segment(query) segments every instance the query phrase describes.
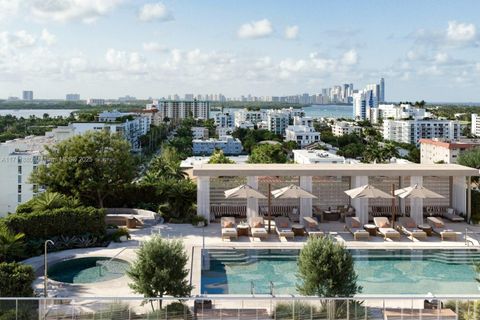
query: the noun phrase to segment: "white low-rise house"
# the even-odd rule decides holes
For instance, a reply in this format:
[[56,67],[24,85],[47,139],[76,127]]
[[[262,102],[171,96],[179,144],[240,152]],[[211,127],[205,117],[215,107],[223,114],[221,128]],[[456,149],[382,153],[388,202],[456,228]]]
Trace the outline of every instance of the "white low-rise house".
[[328,163],[346,163],[345,157],[336,155],[332,153],[322,150],[293,150],[294,158],[295,163],[302,164],[307,164]]
[[445,140],[441,139],[420,139],[421,164],[425,164],[444,163],[451,164],[457,163],[458,156],[465,151],[475,148],[480,148],[480,139],[469,139],[454,141]]
[[235,131],[235,127],[218,127],[217,126],[216,131],[217,136],[225,136],[230,135]]
[[239,155],[243,150],[241,142],[237,137],[237,139],[230,136],[222,136],[218,139],[198,140],[193,140],[192,143],[193,144],[192,151],[194,155],[211,155],[216,149],[223,150],[225,155]]
[[335,136],[341,136],[354,133],[359,134],[362,132],[362,127],[359,126],[354,123],[349,122],[345,121],[337,121],[332,127],[332,134]]
[[389,140],[406,143],[414,144],[418,144],[420,139],[427,139],[438,138],[452,140],[456,140],[460,138],[461,128],[459,121],[441,120],[428,120],[384,120],[383,125],[383,136],[384,140]]
[[303,147],[316,142],[320,142],[320,133],[316,131],[311,127],[300,125],[294,125],[292,126],[288,126],[285,131],[285,141],[295,141],[301,147]]
[[312,117],[303,116],[305,117],[297,116],[295,116],[293,119],[293,124],[296,125],[301,125],[309,127],[313,127],[313,125],[314,121]]
[[208,139],[209,135],[209,132],[207,128],[203,127],[192,127],[191,129],[193,137],[193,139]]
[[472,114],[471,117],[471,133],[472,135],[480,137],[480,118],[478,114]]

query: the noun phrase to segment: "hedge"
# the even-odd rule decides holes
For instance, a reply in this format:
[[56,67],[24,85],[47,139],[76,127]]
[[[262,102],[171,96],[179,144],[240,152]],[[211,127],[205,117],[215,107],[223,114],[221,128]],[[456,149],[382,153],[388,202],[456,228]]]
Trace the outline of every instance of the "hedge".
[[12,263],[0,263],[0,297],[29,297],[33,296],[32,284],[35,279],[34,271],[31,266],[14,262]]
[[12,214],[3,219],[3,223],[13,232],[18,233],[25,233],[26,239],[45,239],[50,237],[63,235],[68,236],[81,235],[86,234],[101,235],[105,234],[106,227],[105,220],[105,211],[102,209],[97,209],[93,207],[88,207],[66,208],[67,207],[40,212],[34,212],[26,214]]

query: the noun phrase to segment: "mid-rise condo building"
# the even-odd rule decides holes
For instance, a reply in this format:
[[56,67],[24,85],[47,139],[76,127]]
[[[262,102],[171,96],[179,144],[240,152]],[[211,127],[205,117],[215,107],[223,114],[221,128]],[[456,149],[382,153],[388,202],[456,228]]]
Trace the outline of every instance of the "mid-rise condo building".
[[436,138],[452,140],[456,140],[460,138],[461,130],[460,123],[457,121],[443,120],[423,120],[384,120],[383,125],[383,139],[412,144],[419,144],[420,139],[429,139]]

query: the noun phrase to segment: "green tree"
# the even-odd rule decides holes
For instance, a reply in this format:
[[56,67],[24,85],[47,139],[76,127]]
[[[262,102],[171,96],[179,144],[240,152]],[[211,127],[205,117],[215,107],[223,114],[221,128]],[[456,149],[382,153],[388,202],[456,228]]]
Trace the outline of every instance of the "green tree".
[[298,261],[298,272],[297,277],[300,281],[297,286],[298,292],[304,295],[324,297],[350,297],[361,291],[361,287],[357,285],[357,275],[354,269],[354,261],[352,255],[343,245],[335,243],[331,238],[323,238],[311,237],[301,251]]
[[[466,166],[477,169],[480,169],[480,148],[474,148],[461,153],[457,160],[458,164]],[[477,177],[472,177],[472,181],[473,181],[477,183],[479,182],[479,178]]]
[[33,293],[32,284],[35,279],[35,275],[32,266],[13,262],[10,263],[0,263],[0,297],[32,297]]
[[[188,258],[181,241],[173,240],[165,240],[158,236],[154,236],[153,238],[143,244],[137,252],[137,259],[126,274],[134,281],[128,285],[137,293],[141,294],[146,298],[152,298],[168,296],[181,297],[189,296],[193,288],[189,283],[187,279],[189,272],[187,268]],[[160,309],[163,303],[160,299]],[[154,308],[152,302],[152,310]]]
[[223,150],[215,150],[211,156],[208,163],[211,164],[231,164],[235,163],[234,161],[225,156]]
[[20,258],[24,256],[25,250],[25,244],[24,242],[25,234],[21,233],[16,234],[10,231],[4,224],[0,224],[0,262],[13,262],[16,258]]
[[32,175],[31,180],[35,184],[47,186],[49,190],[73,196],[79,199],[91,202],[103,207],[104,199],[113,194],[124,184],[130,183],[135,175],[134,159],[130,152],[130,145],[120,135],[101,130],[78,135],[47,148],[49,164],[40,166]]
[[286,163],[287,157],[285,152],[280,144],[260,144],[253,148],[248,160],[249,163]]

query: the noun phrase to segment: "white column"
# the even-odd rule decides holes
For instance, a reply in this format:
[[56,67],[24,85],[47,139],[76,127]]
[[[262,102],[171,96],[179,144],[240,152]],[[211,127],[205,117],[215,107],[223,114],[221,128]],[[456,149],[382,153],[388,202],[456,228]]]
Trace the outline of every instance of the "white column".
[[466,176],[453,176],[452,179],[452,207],[456,209],[458,213],[462,213],[467,214],[467,193]]
[[[251,217],[257,217],[258,215],[258,199],[252,198],[248,198],[247,201],[247,219]],[[247,184],[251,187],[255,189],[258,189],[258,177],[256,176],[248,176],[247,179]]]
[[[300,199],[300,223],[302,223],[303,219],[303,217],[311,217],[312,215],[312,199]],[[312,191],[312,177],[310,176],[300,176],[300,187],[306,191],[307,191],[311,193]]]
[[210,176],[198,176],[197,179],[197,215],[202,216],[209,221],[211,220],[210,217]]
[[[414,219],[417,225],[423,224],[424,221],[423,216],[423,199],[419,198],[411,198],[410,201],[410,215],[412,219]],[[420,186],[424,185],[423,184],[423,176],[411,176],[410,179],[410,185],[412,186],[416,184]]]
[[[367,224],[368,222],[368,199],[351,199],[351,205],[355,208],[356,216],[360,218],[359,219],[362,224]],[[368,176],[352,176],[351,183],[351,187],[352,189],[363,186],[368,184]]]

